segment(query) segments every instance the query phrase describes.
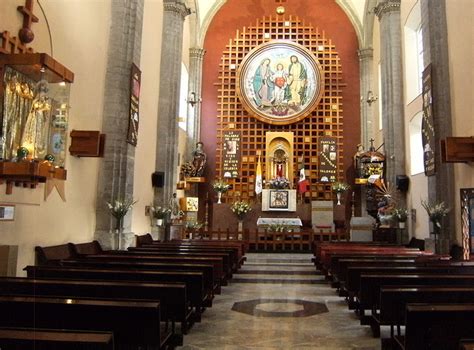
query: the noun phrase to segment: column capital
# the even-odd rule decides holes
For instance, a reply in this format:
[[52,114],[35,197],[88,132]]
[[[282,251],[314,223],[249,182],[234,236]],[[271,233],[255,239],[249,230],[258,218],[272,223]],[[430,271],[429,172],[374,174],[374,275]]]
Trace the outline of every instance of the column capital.
[[374,10],[377,17],[381,20],[384,14],[391,12],[400,12],[400,0],[387,0],[385,1],[380,3],[376,6]]
[[207,51],[203,48],[198,47],[194,47],[189,49],[190,57],[192,58],[203,59],[204,55],[206,52]]
[[187,6],[183,3],[175,0],[165,0],[163,4],[164,8],[164,12],[173,12],[181,16],[183,20],[187,16],[191,13],[190,9],[186,7]]
[[366,48],[360,49],[357,51],[358,55],[360,61],[373,58],[373,48],[369,47],[370,48]]

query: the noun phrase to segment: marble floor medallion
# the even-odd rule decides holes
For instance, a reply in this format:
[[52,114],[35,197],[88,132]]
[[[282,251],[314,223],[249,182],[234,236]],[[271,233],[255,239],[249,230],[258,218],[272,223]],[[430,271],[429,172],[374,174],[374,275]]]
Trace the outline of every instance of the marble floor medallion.
[[232,310],[246,314],[259,317],[307,317],[328,312],[328,309],[325,304],[295,299],[255,299],[239,302],[235,302],[232,307]]

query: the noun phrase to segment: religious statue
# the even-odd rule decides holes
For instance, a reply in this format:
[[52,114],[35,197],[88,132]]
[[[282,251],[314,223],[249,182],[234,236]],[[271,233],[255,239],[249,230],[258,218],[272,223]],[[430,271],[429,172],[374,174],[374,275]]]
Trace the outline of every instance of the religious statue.
[[203,149],[203,142],[198,142],[195,149],[192,154],[193,156],[193,160],[189,162],[189,161],[182,165],[181,169],[181,173],[186,177],[202,177],[204,172],[207,160],[207,156]]
[[170,198],[169,205],[170,213],[170,217],[172,221],[181,218],[180,208],[176,193],[173,193],[172,197]]

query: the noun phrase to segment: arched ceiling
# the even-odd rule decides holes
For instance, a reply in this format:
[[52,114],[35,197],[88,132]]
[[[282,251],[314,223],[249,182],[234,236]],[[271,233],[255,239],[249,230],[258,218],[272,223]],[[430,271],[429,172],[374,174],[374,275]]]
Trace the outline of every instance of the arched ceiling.
[[[359,41],[359,46],[364,47],[363,30],[364,16],[367,0],[335,0],[338,5],[343,9],[351,21],[356,31]],[[196,13],[198,17],[198,21],[200,29],[199,37],[197,39],[198,43],[202,45],[206,31],[213,17],[219,9],[227,0],[195,0],[197,9]]]

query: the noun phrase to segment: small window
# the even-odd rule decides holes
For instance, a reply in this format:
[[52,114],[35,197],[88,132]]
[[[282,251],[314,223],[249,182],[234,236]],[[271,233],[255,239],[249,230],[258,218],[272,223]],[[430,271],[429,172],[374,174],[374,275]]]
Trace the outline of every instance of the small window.
[[420,2],[418,1],[413,7],[407,19],[404,29],[405,76],[405,84],[407,104],[414,100],[418,96],[420,95],[422,87],[422,73],[424,69],[424,64],[423,57],[424,53],[423,48],[423,38],[421,20]]
[[186,66],[182,63],[180,87],[179,111],[178,113],[179,123],[179,127],[185,131],[186,131],[187,117],[187,107],[188,85],[189,75]]
[[424,160],[422,140],[422,119],[423,113],[420,111],[411,119],[409,124],[410,142],[410,171],[411,175],[415,175],[424,172]]

